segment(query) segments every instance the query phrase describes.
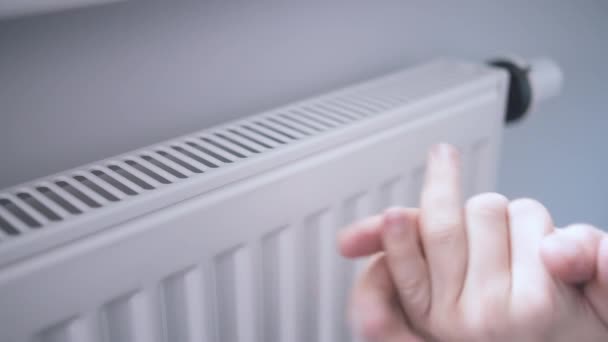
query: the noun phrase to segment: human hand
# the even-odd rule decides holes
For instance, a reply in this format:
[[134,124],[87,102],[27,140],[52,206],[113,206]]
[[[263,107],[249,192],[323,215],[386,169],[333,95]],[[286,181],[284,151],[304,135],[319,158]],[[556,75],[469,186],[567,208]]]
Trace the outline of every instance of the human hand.
[[[597,298],[607,298],[606,263],[590,263],[599,267],[589,267],[588,259],[606,258],[608,245],[597,230],[577,226],[552,234],[553,228],[547,211],[539,203],[529,200],[521,200],[510,203],[498,194],[485,194],[471,199],[463,211],[459,202],[459,178],[456,152],[444,144],[430,155],[421,209],[391,210],[384,215],[370,218],[358,224],[357,230],[350,229],[340,237],[341,251],[348,256],[371,254],[383,249],[385,253],[376,257],[356,285],[352,301],[354,314],[364,335],[382,341],[414,339],[406,321],[428,338],[443,341],[530,340],[565,341],[586,337],[592,341],[606,338],[607,304]],[[588,281],[583,289],[566,285],[559,280],[574,282]],[[405,316],[395,305],[398,299]]]

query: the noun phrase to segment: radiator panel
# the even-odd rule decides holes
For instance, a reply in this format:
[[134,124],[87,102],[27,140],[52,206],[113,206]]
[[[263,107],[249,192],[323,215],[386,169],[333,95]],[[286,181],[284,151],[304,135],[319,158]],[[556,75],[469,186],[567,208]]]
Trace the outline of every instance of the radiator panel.
[[[356,115],[351,106],[388,111],[393,93],[380,94],[389,102],[379,102],[362,93],[347,102],[330,101],[323,104],[343,109],[344,113],[322,118],[310,110],[306,115],[286,114],[289,132],[276,130],[269,125],[257,125],[254,152],[243,147],[247,138],[229,131],[222,133],[223,145],[205,144],[205,156],[217,162],[252,155],[281,142],[279,132],[304,135],[314,130],[329,130],[332,134],[312,152],[286,162],[278,156],[273,167],[251,166],[246,176],[223,183],[221,187],[196,187],[202,183],[190,182],[188,196],[162,194],[169,204],[149,212],[130,215],[117,211],[120,221],[33,253],[11,254],[0,270],[0,341],[96,341],[253,341],[345,341],[353,339],[344,318],[349,287],[360,265],[341,259],[335,252],[335,233],[346,223],[394,204],[415,206],[424,169],[425,152],[436,141],[448,141],[462,148],[465,165],[465,188],[469,194],[493,189],[504,103],[504,74],[488,72],[464,84],[464,88],[476,90],[446,105],[440,101],[418,102],[425,114],[416,116],[411,114],[413,104],[390,108],[394,120],[381,120],[373,129],[344,131],[345,139],[335,127],[349,115]],[[117,172],[128,172],[153,187],[162,187],[162,181],[179,182],[180,177],[195,177],[196,171],[175,160],[168,169],[155,167],[153,159],[142,158],[135,164],[115,163]],[[63,208],[64,215],[75,209],[87,213],[95,210],[93,203],[107,207],[129,195],[116,191],[100,194],[88,181],[90,174],[83,174],[81,179],[66,178],[64,186],[88,201],[77,201],[80,207],[70,207],[47,198],[44,203]],[[25,214],[41,224],[51,219],[35,211]],[[206,140],[192,146],[183,143],[183,150],[194,155]],[[124,177],[120,180],[136,192],[142,187]],[[84,220],[62,227],[67,231],[84,224]],[[62,185],[53,183],[45,186],[52,190]],[[153,176],[146,175],[146,168],[155,172]],[[397,82],[389,78],[382,82]]]

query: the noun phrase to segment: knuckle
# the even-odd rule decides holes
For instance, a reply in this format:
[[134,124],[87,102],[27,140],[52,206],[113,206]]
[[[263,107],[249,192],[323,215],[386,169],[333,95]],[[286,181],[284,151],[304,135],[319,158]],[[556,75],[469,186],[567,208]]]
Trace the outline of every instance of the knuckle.
[[450,221],[439,221],[439,220],[430,223],[428,228],[423,230],[423,239],[427,242],[434,245],[445,246],[449,246],[453,245],[462,241],[462,236],[460,229],[460,224]]
[[427,187],[424,191],[425,195],[428,200],[428,206],[434,208],[449,208],[454,206],[454,201],[451,197],[449,189],[444,186],[440,186],[436,184],[432,184]]
[[484,193],[475,196],[469,199],[466,204],[466,210],[477,215],[481,215],[489,217],[504,216],[506,212],[507,208],[509,204],[508,199],[504,196],[500,194],[496,193]]
[[504,334],[506,328],[505,309],[507,308],[504,287],[502,284],[496,284],[500,289],[494,289],[494,284],[488,284],[485,290],[475,294],[471,293],[465,300],[465,320],[464,325],[467,331],[467,335],[471,336],[472,340],[487,341],[493,341]]
[[577,236],[584,240],[590,240],[596,236],[598,229],[592,225],[583,223],[575,223],[577,224],[572,224],[563,228],[563,231]]
[[429,332],[435,339],[432,341],[451,341],[462,340],[462,338],[467,336],[468,332],[466,328],[462,314],[460,310],[453,311],[443,308],[440,309],[434,306],[433,306],[426,322],[422,326],[424,331]]
[[497,339],[501,334],[502,330],[500,326],[502,323],[498,320],[490,318],[493,316],[487,316],[482,310],[469,316],[464,324],[465,336],[467,336],[470,341],[492,341]]
[[429,303],[429,299],[428,284],[425,278],[421,276],[418,276],[407,279],[398,279],[397,289],[399,294],[399,296],[404,305],[410,309],[415,317],[416,318],[424,316],[428,309]]
[[409,297],[410,294],[413,294],[423,289],[426,284],[426,279],[420,274],[399,273],[399,274],[394,273],[393,276],[395,277],[396,285],[400,293]]
[[531,292],[531,291],[520,296],[517,300],[520,305],[515,308],[514,317],[517,319],[520,326],[527,326],[532,322],[539,327],[547,326],[553,319],[554,313],[555,315],[557,303],[550,293],[551,291],[541,291]]
[[[570,241],[576,243],[579,253],[581,253],[585,256],[583,260],[595,259],[594,255],[598,252],[596,250],[603,235],[603,232],[591,225],[585,224],[574,224],[558,230],[557,234]],[[571,262],[574,264],[581,263],[581,255],[579,254],[575,257],[573,253]],[[584,261],[583,264],[587,264],[589,261]],[[571,267],[576,267],[572,265]]]
[[546,212],[547,210],[541,203],[536,200],[528,198],[523,198],[512,201],[509,205],[509,212],[516,214],[527,215],[534,214],[540,212]]
[[513,222],[521,222],[526,221],[533,222],[540,227],[542,227],[547,233],[553,230],[553,225],[551,216],[545,206],[536,200],[524,198],[513,201],[509,204],[508,209],[510,220]]

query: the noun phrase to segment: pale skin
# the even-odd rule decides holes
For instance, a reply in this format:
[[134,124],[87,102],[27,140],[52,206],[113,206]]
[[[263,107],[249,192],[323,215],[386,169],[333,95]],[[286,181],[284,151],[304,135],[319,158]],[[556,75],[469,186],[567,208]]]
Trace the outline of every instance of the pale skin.
[[548,341],[565,342],[608,341],[608,235],[600,230],[587,225],[574,225],[561,229],[556,229],[546,208],[536,201],[523,199],[510,202],[502,195],[491,193],[478,195],[461,204],[459,159],[457,150],[442,143],[434,147],[429,154],[425,183],[422,190],[420,208],[393,208],[380,215],[367,218],[348,227],[339,235],[339,250],[345,257],[374,256],[354,286],[350,306],[350,318],[355,332],[367,340],[377,342],[468,341]]

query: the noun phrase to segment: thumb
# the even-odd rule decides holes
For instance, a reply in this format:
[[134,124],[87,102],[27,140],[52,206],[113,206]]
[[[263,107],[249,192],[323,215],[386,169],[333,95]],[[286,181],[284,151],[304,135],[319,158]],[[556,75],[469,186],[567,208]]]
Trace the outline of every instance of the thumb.
[[608,234],[605,233],[599,244],[597,254],[597,265],[595,278],[585,286],[585,294],[588,299],[595,310],[604,323],[604,324],[608,326],[608,252]]
[[551,234],[545,237],[541,244],[540,253],[546,268],[552,276],[568,284],[578,284],[590,282],[594,277],[597,266],[597,251],[603,232],[591,226],[578,224],[569,226],[565,228],[556,230]]

